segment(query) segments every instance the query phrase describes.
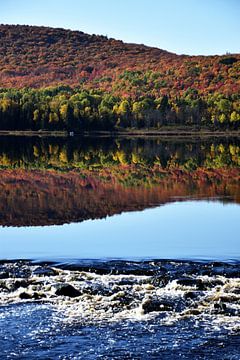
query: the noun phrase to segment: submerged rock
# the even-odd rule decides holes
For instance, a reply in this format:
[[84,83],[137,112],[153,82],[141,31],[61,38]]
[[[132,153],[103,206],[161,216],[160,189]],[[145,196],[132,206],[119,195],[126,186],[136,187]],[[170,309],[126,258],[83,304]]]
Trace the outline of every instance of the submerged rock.
[[168,303],[167,301],[155,299],[149,299],[142,303],[142,308],[145,314],[152,312],[171,311],[173,310],[173,308],[172,304]]
[[73,297],[77,297],[81,295],[81,292],[72,286],[73,285],[67,284],[65,284],[56,290],[55,294],[58,296],[64,296]]
[[27,299],[25,300],[29,299],[32,299],[32,295],[28,293],[24,292],[23,292],[19,294],[19,298],[22,299]]
[[46,295],[45,294],[36,292],[32,293],[23,292],[19,294],[19,298],[23,300],[27,300],[30,299],[35,300],[39,300],[43,298],[46,298]]

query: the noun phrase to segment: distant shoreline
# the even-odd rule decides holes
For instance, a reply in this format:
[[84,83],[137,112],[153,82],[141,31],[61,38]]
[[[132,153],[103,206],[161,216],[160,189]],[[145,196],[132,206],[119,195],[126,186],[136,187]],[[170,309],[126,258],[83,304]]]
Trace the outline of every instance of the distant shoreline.
[[65,131],[47,131],[49,130],[34,131],[30,130],[26,131],[4,130],[0,130],[0,136],[25,136],[52,137],[77,137],[81,136],[86,137],[127,137],[131,136],[136,137],[157,137],[161,136],[166,137],[240,137],[240,130],[230,131],[212,130],[202,129],[202,130],[178,128],[174,129],[164,128],[160,130],[140,129],[125,130],[103,131],[85,131],[81,133],[75,133],[74,136],[71,136],[69,132]]

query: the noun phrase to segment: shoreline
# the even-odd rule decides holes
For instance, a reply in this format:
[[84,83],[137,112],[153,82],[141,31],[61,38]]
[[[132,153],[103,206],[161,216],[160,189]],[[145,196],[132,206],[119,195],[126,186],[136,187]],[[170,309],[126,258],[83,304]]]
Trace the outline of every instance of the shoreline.
[[161,130],[137,130],[120,130],[106,131],[102,130],[94,131],[85,131],[81,133],[76,133],[73,135],[66,131],[54,131],[42,130],[38,131],[28,130],[20,131],[22,130],[0,130],[0,136],[27,136],[50,137],[160,137],[158,136],[167,137],[231,137],[240,137],[240,130],[230,131],[213,130],[205,129],[200,130],[179,128],[174,129],[164,128]]

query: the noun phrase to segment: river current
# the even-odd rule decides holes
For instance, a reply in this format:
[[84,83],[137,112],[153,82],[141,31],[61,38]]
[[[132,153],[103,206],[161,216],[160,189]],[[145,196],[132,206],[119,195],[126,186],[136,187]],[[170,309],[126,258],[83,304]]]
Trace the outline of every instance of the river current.
[[25,359],[86,359],[160,359],[187,359],[191,357],[195,359],[239,359],[240,345],[240,263],[172,261],[148,261],[142,262],[120,261],[84,261],[71,264],[47,263],[35,263],[26,261],[2,262],[1,267],[0,294],[0,336],[1,358],[8,359],[20,358]]

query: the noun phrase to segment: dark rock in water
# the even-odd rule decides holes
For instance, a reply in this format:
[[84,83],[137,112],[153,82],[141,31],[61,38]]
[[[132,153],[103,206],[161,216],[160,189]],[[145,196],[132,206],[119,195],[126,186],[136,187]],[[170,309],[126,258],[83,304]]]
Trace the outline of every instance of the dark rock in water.
[[156,312],[165,311],[171,311],[173,310],[173,306],[167,302],[162,300],[152,299],[148,299],[150,300],[146,300],[142,305],[142,309],[143,308],[145,314],[156,311]]
[[200,295],[201,297],[202,292],[196,291],[189,291],[185,293],[184,296],[185,299],[192,299],[190,300],[197,299]]
[[21,299],[32,299],[32,295],[29,294],[25,292],[21,293],[19,295],[20,300]]
[[14,287],[14,291],[15,290],[21,287],[26,288],[27,288],[29,284],[28,283],[27,281],[23,280],[16,280],[13,286]]
[[34,292],[33,297],[35,300],[40,300],[38,299],[46,298],[46,295],[45,294],[41,294],[36,292]]
[[6,279],[10,277],[10,273],[8,272],[3,271],[1,272],[0,273],[0,279]]
[[181,278],[177,280],[177,282],[178,284],[184,286],[195,287],[199,290],[205,290],[206,288],[206,286],[201,279],[185,278]]
[[37,300],[44,298],[46,298],[46,295],[44,294],[40,294],[36,292],[32,293],[34,294],[25,293],[27,292],[23,292],[19,294],[19,298],[23,300],[25,299],[26,300],[30,299]]
[[217,303],[215,303],[214,306],[215,310],[216,309],[226,310],[226,304],[225,304],[221,302]]
[[75,288],[71,285],[67,284],[65,284],[56,290],[55,294],[59,296],[60,296],[77,297],[81,295],[81,292]]

